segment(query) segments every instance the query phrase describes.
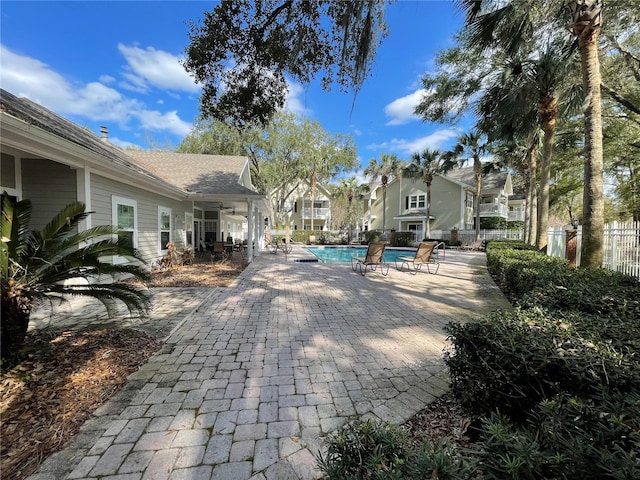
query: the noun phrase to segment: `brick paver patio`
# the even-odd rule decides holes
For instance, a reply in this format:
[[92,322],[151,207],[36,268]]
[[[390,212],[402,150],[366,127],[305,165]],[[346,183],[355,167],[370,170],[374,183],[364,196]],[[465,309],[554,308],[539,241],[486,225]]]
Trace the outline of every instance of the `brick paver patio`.
[[[114,480],[200,480],[275,480],[320,478],[314,456],[323,450],[323,437],[351,419],[369,416],[401,424],[448,388],[448,375],[441,356],[447,339],[442,327],[450,321],[464,321],[487,311],[510,306],[487,274],[483,253],[447,252],[437,275],[421,272],[414,276],[391,268],[387,277],[371,271],[364,277],[352,271],[350,265],[295,262],[305,255],[298,246],[291,255],[265,253],[256,258],[231,287],[212,289],[160,289],[153,295],[157,300],[150,328],[171,333],[163,348],[132,376],[127,386],[96,412],[66,449],[51,456],[29,480],[91,479]],[[82,315],[69,315],[78,322]]]

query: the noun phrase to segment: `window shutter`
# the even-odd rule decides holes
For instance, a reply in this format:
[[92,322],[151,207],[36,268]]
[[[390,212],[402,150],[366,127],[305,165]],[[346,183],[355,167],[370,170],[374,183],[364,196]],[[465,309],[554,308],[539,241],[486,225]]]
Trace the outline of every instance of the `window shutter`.
[[409,196],[406,196],[405,199],[405,209],[409,209]]
[[294,204],[294,213],[297,213],[297,201],[295,201]]

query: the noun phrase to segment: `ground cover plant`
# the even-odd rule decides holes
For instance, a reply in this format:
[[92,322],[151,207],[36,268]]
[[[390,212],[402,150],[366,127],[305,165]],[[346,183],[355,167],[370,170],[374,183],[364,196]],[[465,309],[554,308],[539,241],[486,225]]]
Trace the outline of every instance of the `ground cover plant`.
[[[461,447],[459,440],[428,439],[425,444],[409,446],[395,431],[399,426],[380,425],[394,434],[385,433],[385,438],[396,438],[398,456],[383,454],[375,447],[359,452],[368,445],[366,434],[372,429],[357,421],[339,432],[330,440],[327,456],[319,463],[331,478],[562,479],[640,479],[640,360],[637,353],[640,340],[640,282],[632,277],[599,269],[573,269],[563,259],[552,259],[518,242],[490,242],[487,248],[487,261],[490,273],[514,305],[514,310],[494,312],[477,321],[446,326],[452,346],[445,353],[445,361],[450,370],[451,394],[464,413],[459,418],[468,424],[469,442]],[[424,470],[418,471],[403,467],[409,458],[417,466],[419,456]],[[403,428],[414,436],[415,423],[412,418]],[[393,472],[388,477],[379,472]]]

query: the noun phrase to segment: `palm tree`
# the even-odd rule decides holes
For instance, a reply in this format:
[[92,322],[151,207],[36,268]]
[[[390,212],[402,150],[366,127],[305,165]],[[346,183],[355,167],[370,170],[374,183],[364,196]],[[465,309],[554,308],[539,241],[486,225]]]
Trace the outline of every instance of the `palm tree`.
[[383,216],[382,227],[383,233],[386,228],[386,193],[387,187],[390,182],[400,171],[402,167],[402,163],[395,155],[385,154],[381,154],[380,163],[375,159],[371,159],[363,174],[373,182],[380,180],[381,186],[383,193]]
[[430,239],[430,219],[431,197],[431,186],[435,176],[445,173],[456,165],[453,161],[446,158],[437,150],[424,149],[422,153],[414,153],[409,164],[403,170],[403,175],[408,178],[418,180],[422,180],[426,186],[426,229],[425,238]]
[[[603,155],[601,99],[601,80],[597,42],[602,22],[603,0],[568,0],[564,3],[571,16],[570,30],[578,41],[585,102],[584,114],[585,128],[585,156],[582,259],[584,266],[600,267],[602,263],[604,234]],[[540,46],[531,46],[539,36],[538,32],[545,31],[551,34],[561,36],[566,32],[565,20],[559,12],[557,0],[523,0],[479,2],[475,0],[456,0],[466,15],[465,28],[469,29],[469,44],[476,44],[483,48],[502,48],[508,56],[522,52],[523,46],[532,51]]]
[[[146,283],[150,275],[141,264],[116,264],[103,262],[103,258],[111,256],[123,256],[132,260],[143,261],[126,237],[113,237],[119,232],[114,226],[99,226],[77,233],[78,224],[89,215],[82,202],[74,202],[67,206],[40,231],[28,229],[32,208],[29,200],[15,202],[5,191],[2,196],[2,217],[0,227],[2,238],[0,255],[2,316],[1,323],[1,353],[3,361],[14,359],[24,342],[32,310],[37,301],[81,295],[90,296],[102,302],[111,316],[117,300],[123,303],[131,313],[147,314],[150,304],[147,294],[133,284],[115,281],[124,276],[131,276]],[[65,280],[82,278],[88,282],[63,283]],[[113,281],[102,284],[103,275]]]
[[572,16],[571,32],[578,39],[583,85],[585,96],[584,118],[585,126],[585,155],[582,242],[582,255],[581,266],[598,268],[602,267],[604,234],[603,154],[601,91],[601,78],[598,48],[598,38],[602,23],[603,0],[568,0],[566,5]]
[[351,242],[353,235],[352,231],[354,222],[353,207],[353,200],[363,194],[368,190],[368,186],[359,184],[355,176],[352,176],[346,179],[340,179],[336,192],[337,192],[337,196],[342,197],[347,199],[347,219],[349,232],[348,237],[348,241]]
[[481,134],[477,132],[471,132],[460,136],[453,150],[453,157],[463,162],[470,156],[473,158],[473,165],[475,185],[475,219],[476,241],[480,239],[480,202],[482,187],[482,164],[480,160],[480,156],[486,148],[486,144],[481,143]]

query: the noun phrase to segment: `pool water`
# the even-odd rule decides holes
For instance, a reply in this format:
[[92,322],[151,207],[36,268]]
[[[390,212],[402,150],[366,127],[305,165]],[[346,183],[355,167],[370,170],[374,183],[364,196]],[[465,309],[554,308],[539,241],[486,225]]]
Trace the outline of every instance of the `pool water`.
[[[310,247],[305,247],[308,251],[316,256],[322,263],[350,263],[352,257],[364,257],[368,248],[365,246],[352,247],[346,246],[312,246]],[[383,257],[384,261],[388,263],[393,263],[398,256],[414,256],[417,249],[385,249]]]

